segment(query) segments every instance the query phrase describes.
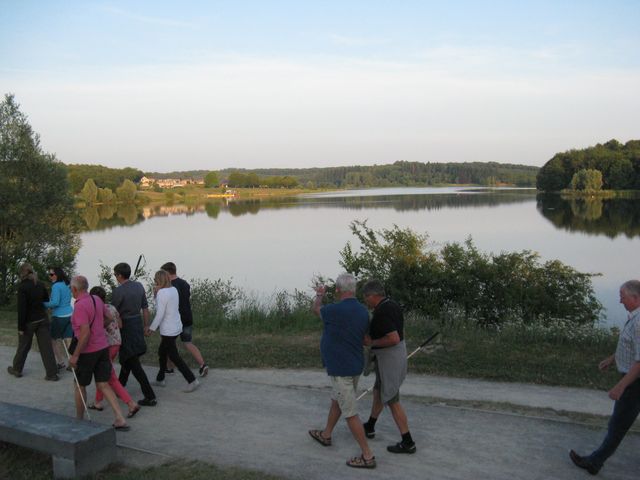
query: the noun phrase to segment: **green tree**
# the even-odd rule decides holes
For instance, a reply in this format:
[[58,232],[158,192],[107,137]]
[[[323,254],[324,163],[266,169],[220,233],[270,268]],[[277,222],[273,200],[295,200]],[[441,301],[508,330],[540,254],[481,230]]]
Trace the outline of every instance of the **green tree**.
[[89,178],[91,179],[87,179],[80,193],[80,196],[88,206],[96,203],[98,196],[98,188],[95,183],[93,179]]
[[0,296],[0,304],[7,304],[13,297],[17,278],[16,274],[19,264],[25,261],[31,262],[42,276],[48,263],[62,266],[70,274],[74,267],[76,254],[79,247],[78,225],[73,214],[73,199],[68,193],[67,169],[54,156],[43,151],[40,145],[39,137],[32,129],[25,114],[21,112],[13,95],[6,95],[0,105],[0,206]]
[[217,187],[220,183],[218,173],[214,171],[210,171],[204,178],[204,183],[207,188]]
[[111,189],[109,188],[98,188],[97,196],[98,198],[98,202],[103,204],[107,204],[114,203],[116,199],[115,195]]
[[599,170],[593,169],[581,169],[573,175],[572,179],[569,186],[570,189],[578,191],[593,192],[601,191],[603,183],[602,174]]
[[134,202],[136,197],[137,189],[136,185],[129,179],[125,179],[121,186],[116,189],[116,195],[118,200],[124,203],[130,203]]

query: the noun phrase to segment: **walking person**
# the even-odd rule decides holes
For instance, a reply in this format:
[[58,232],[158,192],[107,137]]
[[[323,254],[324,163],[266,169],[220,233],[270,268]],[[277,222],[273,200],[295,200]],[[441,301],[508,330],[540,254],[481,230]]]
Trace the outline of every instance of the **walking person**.
[[179,354],[176,345],[176,340],[182,330],[179,311],[179,297],[177,289],[171,285],[171,280],[168,272],[164,270],[158,270],[154,276],[156,300],[156,309],[155,316],[150,326],[144,334],[148,335],[159,329],[161,340],[158,350],[159,362],[159,368],[155,385],[165,386],[165,369],[168,357],[183,375],[188,384],[184,392],[192,392],[198,388],[199,382]]
[[144,287],[139,282],[130,280],[131,268],[127,263],[121,262],[114,267],[114,274],[119,286],[113,291],[112,303],[120,315],[122,326],[120,333],[122,341],[119,353],[119,361],[121,365],[119,380],[122,386],[126,386],[130,374],[132,373],[140,385],[144,398],[138,401],[138,405],[145,406],[155,406],[157,402],[155,393],[141,364],[139,358],[146,353],[145,330],[149,323],[149,317],[148,304]]
[[[90,295],[94,295],[101,299],[105,304],[105,308],[109,315],[105,315],[104,320],[104,326],[109,346],[109,359],[112,365],[110,377],[108,383],[114,392],[128,407],[128,411],[127,418],[131,418],[137,414],[141,407],[135,402],[127,391],[119,381],[112,363],[118,355],[121,343],[121,337],[119,328],[120,320],[119,314],[113,305],[106,304],[106,291],[100,286],[95,286],[89,291]],[[87,407],[101,412],[103,409],[102,403],[104,396],[101,390],[96,389],[95,398],[95,402]]]
[[574,464],[594,475],[598,473],[608,458],[612,456],[630,428],[640,413],[640,280],[631,280],[624,283],[620,288],[620,301],[628,313],[628,318],[619,336],[617,347],[615,353],[600,362],[599,367],[601,371],[607,370],[611,365],[615,364],[621,376],[620,380],[608,393],[609,397],[615,401],[613,411],[609,421],[607,434],[599,447],[588,456],[580,456],[574,450],[570,450],[570,457]]
[[43,283],[39,281],[33,267],[28,263],[24,263],[19,267],[18,274],[20,281],[17,294],[18,332],[18,346],[11,366],[7,367],[8,372],[18,378],[23,376],[23,370],[26,359],[32,345],[33,335],[36,335],[41,358],[46,371],[45,381],[58,381],[56,360],[54,355],[49,328],[49,323],[44,303],[49,301],[49,296]]
[[116,430],[126,431],[130,429],[123,415],[114,393],[108,383],[112,369],[112,365],[109,359],[109,348],[104,326],[105,306],[101,299],[88,293],[88,280],[82,276],[77,276],[72,279],[70,284],[73,297],[76,301],[71,323],[77,342],[69,360],[70,366],[75,369],[76,378],[75,393],[76,417],[82,420],[84,416],[84,403],[86,398],[86,386],[95,378],[96,388],[102,392],[113,411],[115,419],[113,425]]
[[51,291],[50,300],[44,303],[45,307],[51,309],[51,317],[50,332],[52,340],[52,345],[57,364],[58,371],[66,368],[65,361],[66,358],[65,349],[62,344],[64,342],[64,346],[68,348],[73,334],[71,323],[71,317],[73,310],[71,303],[72,294],[69,285],[70,281],[61,267],[50,267],[47,268],[49,277],[52,284]]
[[363,343],[369,322],[367,309],[355,298],[356,280],[351,274],[340,274],[336,280],[336,295],[340,302],[321,307],[326,288],[322,286],[317,287],[313,310],[323,321],[323,332],[320,346],[323,363],[331,380],[332,390],[331,405],[324,430],[310,430],[309,435],[323,446],[330,446],[332,433],[341,415],[345,417],[348,426],[362,453],[346,461],[348,466],[358,468],[376,468],[376,460],[368,445],[362,423],[357,413],[356,402],[356,393],[358,381],[364,366]]
[[[161,269],[167,271],[170,277],[172,286],[175,287],[179,295],[179,308],[180,318],[182,325],[182,331],[180,334],[180,339],[185,347],[190,353],[197,363],[199,367],[199,376],[204,377],[208,374],[209,368],[204,359],[200,351],[192,341],[193,335],[193,317],[190,300],[190,286],[188,282],[177,276],[177,269],[175,263],[171,262],[167,262],[161,266]],[[167,368],[167,374],[174,369]]]
[[371,346],[371,352],[374,357],[376,378],[373,391],[373,402],[369,419],[364,425],[367,438],[375,438],[375,424],[385,405],[387,405],[401,434],[401,441],[387,447],[387,452],[411,454],[416,453],[416,446],[409,430],[407,417],[399,399],[399,389],[406,376],[407,370],[407,355],[403,329],[404,323],[402,308],[394,301],[387,297],[382,283],[374,279],[369,281],[364,285],[362,290],[365,302],[373,311],[369,332],[366,338],[365,345]]

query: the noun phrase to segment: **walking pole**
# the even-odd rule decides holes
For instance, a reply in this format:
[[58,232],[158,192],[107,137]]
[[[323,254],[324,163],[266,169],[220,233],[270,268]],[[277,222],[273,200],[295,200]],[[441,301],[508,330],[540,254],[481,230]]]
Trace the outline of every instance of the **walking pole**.
[[[429,343],[437,336],[439,335],[439,332],[436,332],[426,340],[412,352],[407,356],[407,360],[409,359],[428,344]],[[371,386],[356,398],[356,400],[360,400],[362,398],[368,393],[373,390],[373,386]]]
[[[80,386],[79,383],[75,370],[75,368],[71,368],[74,378],[77,387],[86,413],[87,414],[87,418],[90,422],[92,420],[91,419],[85,399]],[[68,362],[70,358],[70,355],[67,347],[65,342],[63,341],[63,345],[67,356]]]
[[[140,263],[143,258],[143,254],[140,254],[135,268],[133,274],[133,278],[136,279],[138,270],[140,265]],[[145,259],[145,265],[146,263],[146,257]]]

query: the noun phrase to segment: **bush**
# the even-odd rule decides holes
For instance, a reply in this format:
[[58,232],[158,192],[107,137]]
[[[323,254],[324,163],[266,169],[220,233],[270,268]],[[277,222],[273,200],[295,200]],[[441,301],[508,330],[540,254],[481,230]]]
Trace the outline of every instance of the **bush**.
[[594,325],[599,319],[602,306],[595,298],[590,274],[582,273],[556,260],[540,263],[539,254],[529,251],[502,253],[498,255],[479,252],[470,238],[463,243],[448,243],[438,251],[428,245],[428,237],[397,227],[374,231],[363,222],[352,222],[351,229],[362,245],[357,253],[348,242],[341,254],[341,265],[362,280],[374,277],[379,279],[385,284],[388,294],[409,308],[427,316],[440,318],[451,309],[461,309],[467,317],[482,325],[500,325],[510,319],[520,319],[526,323],[537,323],[545,319],[558,318],[576,324]]

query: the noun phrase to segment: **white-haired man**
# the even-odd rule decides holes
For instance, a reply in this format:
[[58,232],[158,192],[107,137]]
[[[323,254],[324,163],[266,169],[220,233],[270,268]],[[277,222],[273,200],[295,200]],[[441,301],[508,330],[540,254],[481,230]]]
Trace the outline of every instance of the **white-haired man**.
[[577,454],[574,450],[570,450],[570,457],[575,465],[586,470],[592,475],[596,475],[609,457],[613,454],[640,413],[640,280],[631,280],[624,283],[620,289],[620,301],[628,312],[628,319],[620,335],[615,353],[601,361],[599,365],[600,370],[604,371],[615,363],[618,370],[622,376],[616,384],[608,393],[609,397],[615,401],[613,412],[609,421],[607,433],[599,448],[587,456],[583,457]]
[[356,280],[351,274],[343,273],[336,280],[336,295],[340,302],[322,306],[322,300],[326,291],[325,286],[317,286],[316,296],[313,306],[314,313],[320,317],[324,327],[320,346],[323,363],[331,379],[332,389],[332,401],[324,430],[309,430],[310,436],[323,446],[330,446],[332,432],[339,418],[343,414],[351,432],[361,449],[361,455],[349,459],[346,465],[357,468],[375,468],[376,460],[368,445],[362,423],[357,413],[356,404],[356,393],[358,381],[364,366],[363,343],[368,327],[368,310],[355,298]]

